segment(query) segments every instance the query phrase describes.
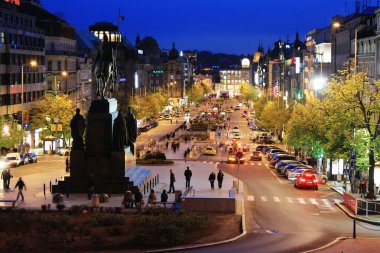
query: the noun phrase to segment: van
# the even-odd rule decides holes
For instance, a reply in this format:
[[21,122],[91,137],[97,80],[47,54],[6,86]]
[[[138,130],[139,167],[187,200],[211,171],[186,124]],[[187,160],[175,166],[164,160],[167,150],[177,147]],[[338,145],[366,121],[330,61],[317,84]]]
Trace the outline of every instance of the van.
[[12,168],[13,167],[19,166],[21,163],[21,157],[19,153],[8,153],[6,156],[7,160],[8,158],[9,164]]

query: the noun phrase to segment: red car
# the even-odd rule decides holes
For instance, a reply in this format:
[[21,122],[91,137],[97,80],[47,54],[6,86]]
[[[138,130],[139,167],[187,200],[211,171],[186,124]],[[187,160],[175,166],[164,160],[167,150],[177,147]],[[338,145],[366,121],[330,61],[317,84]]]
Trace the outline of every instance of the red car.
[[242,144],[241,148],[243,152],[249,152],[250,150],[249,146],[246,144]]
[[313,189],[318,190],[318,179],[311,173],[304,173],[297,177],[294,183],[294,187],[297,188],[309,188]]

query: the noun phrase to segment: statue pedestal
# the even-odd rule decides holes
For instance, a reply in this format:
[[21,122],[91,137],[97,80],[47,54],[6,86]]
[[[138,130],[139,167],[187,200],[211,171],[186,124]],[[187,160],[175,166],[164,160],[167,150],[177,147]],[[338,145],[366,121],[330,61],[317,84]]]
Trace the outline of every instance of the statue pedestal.
[[129,181],[129,177],[125,177],[125,170],[126,156],[124,151],[113,151],[112,139],[113,135],[113,123],[118,114],[117,109],[117,103],[116,99],[100,99],[92,102],[87,119],[85,151],[72,151],[70,155],[71,173],[69,177],[65,177],[64,181],[59,181],[57,185],[53,185],[53,193],[59,192],[64,193],[68,192],[73,193],[87,193],[89,188],[89,179],[90,175],[94,175],[94,191],[98,193],[114,193],[123,194],[127,190],[133,190],[133,182]]

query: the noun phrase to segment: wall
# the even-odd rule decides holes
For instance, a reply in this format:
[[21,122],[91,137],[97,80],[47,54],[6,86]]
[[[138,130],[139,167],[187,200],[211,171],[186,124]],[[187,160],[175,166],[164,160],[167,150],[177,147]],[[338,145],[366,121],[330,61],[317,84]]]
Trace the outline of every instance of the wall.
[[181,200],[181,205],[182,209],[191,212],[199,212],[220,213],[224,213],[235,214],[236,212],[236,199],[234,198],[198,198],[186,197],[182,197]]

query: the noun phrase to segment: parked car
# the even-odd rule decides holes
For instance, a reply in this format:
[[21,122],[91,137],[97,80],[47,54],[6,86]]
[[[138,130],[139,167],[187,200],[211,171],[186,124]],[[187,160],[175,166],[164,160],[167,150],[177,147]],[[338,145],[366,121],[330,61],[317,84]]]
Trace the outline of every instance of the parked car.
[[206,147],[205,152],[204,150],[204,155],[216,155],[216,149],[212,147]]
[[37,161],[37,155],[34,153],[26,153],[25,156],[27,158],[29,163],[36,163]]
[[238,126],[234,126],[232,130],[230,131],[233,133],[239,133],[240,131]]
[[296,178],[294,185],[295,188],[311,188],[317,190],[318,190],[318,179],[311,173],[306,173],[302,174]]
[[262,155],[260,151],[253,151],[250,157],[250,160],[257,160],[261,161],[262,159]]
[[21,157],[19,153],[8,153],[6,156],[7,160],[8,159],[10,167],[16,167],[20,165],[21,165],[21,161],[22,161]]
[[151,128],[157,127],[159,124],[157,121],[152,121],[148,123]]
[[240,133],[233,133],[229,136],[231,136],[231,138],[236,139],[240,139],[241,137]]
[[167,115],[164,115],[164,119],[167,120],[171,120],[172,119],[170,115],[169,114],[165,114]]
[[290,182],[294,183],[294,182],[298,176],[302,174],[305,171],[309,170],[311,168],[303,167],[297,167],[297,169],[293,170],[289,170],[288,173],[289,173],[287,178]]
[[296,159],[295,156],[286,154],[278,154],[276,158],[277,159],[271,160],[271,165],[274,167],[276,163],[282,160],[294,160]]
[[260,145],[256,147],[256,151],[263,151],[261,150],[265,147],[262,145]]
[[303,164],[300,161],[296,160],[281,160],[283,161],[279,161],[277,164],[276,162],[275,169],[277,169],[278,172],[280,172],[282,167],[284,167],[289,164]]
[[240,106],[238,105],[237,104],[234,108],[235,112],[237,110],[240,110]]
[[281,152],[285,152],[284,150],[276,148],[272,148],[274,149],[271,149],[266,152],[267,156],[268,159],[271,160],[272,153]]
[[300,175],[310,173],[314,175],[318,181],[318,183],[322,184],[326,184],[326,183],[328,179],[326,175],[324,175],[321,173],[315,170],[311,169],[307,169],[303,171],[302,171]]

